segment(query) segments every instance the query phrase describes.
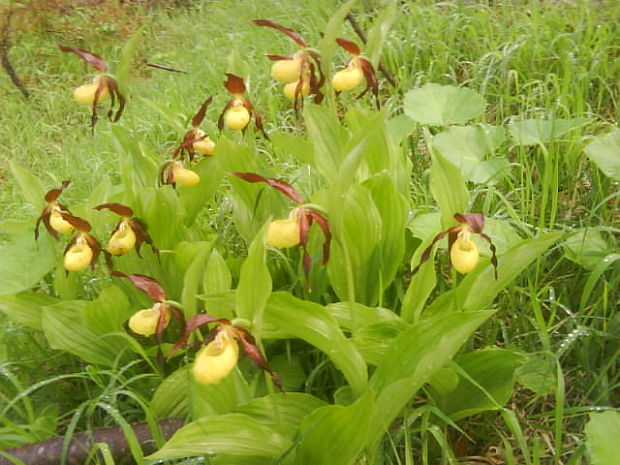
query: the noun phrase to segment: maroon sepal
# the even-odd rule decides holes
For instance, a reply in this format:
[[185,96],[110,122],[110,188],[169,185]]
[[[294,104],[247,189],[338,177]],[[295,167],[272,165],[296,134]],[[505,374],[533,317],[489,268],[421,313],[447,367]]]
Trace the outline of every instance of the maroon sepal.
[[44,199],[47,203],[50,203],[56,201],[62,192],[68,187],[71,182],[70,180],[63,180],[60,188],[53,189],[49,191],[45,194]]
[[181,348],[186,345],[188,339],[191,332],[200,327],[206,325],[216,322],[223,324],[230,325],[230,321],[226,319],[222,318],[217,318],[213,316],[206,314],[196,314],[189,318],[185,324],[184,331],[182,337],[175,344],[171,352],[173,352]]
[[360,54],[360,50],[358,46],[353,42],[343,38],[336,38],[336,41],[338,45],[351,54],[356,55],[356,56]]
[[107,209],[118,215],[123,217],[128,218],[132,217],[134,213],[131,208],[122,204],[116,203],[105,203],[92,207],[97,210]]
[[68,222],[78,231],[87,233],[91,231],[91,226],[89,222],[83,219],[61,211],[61,215],[64,220]]
[[126,274],[116,270],[109,270],[108,273],[114,276],[129,279],[137,289],[141,291],[154,301],[158,302],[162,302],[167,299],[165,292],[157,280],[148,276],[140,274]]
[[283,193],[299,205],[303,204],[303,198],[292,185],[284,181],[273,178],[267,178],[255,173],[241,172],[231,172],[230,174],[252,183],[264,182]]
[[479,234],[483,231],[484,225],[484,218],[483,214],[479,213],[475,213],[463,214],[456,213],[453,218],[460,224],[467,224],[471,232]]
[[261,19],[256,19],[251,21],[256,25],[266,27],[270,27],[280,31],[284,33],[302,47],[307,47],[308,45],[304,38],[300,34],[293,30],[276,23],[269,20]]
[[328,221],[324,216],[317,212],[308,209],[308,214],[312,220],[317,222],[322,231],[325,238],[323,245],[323,251],[322,264],[325,265],[328,263],[330,255],[331,233]]
[[365,95],[370,89],[375,100],[376,106],[379,111],[380,108],[380,103],[378,97],[379,89],[378,84],[378,80],[373,66],[371,62],[363,58],[358,57],[367,85],[363,92],[357,96],[358,99]]
[[269,60],[274,61],[290,60],[293,59],[292,57],[280,55],[265,55]]
[[79,56],[84,61],[92,66],[98,71],[102,73],[106,72],[107,66],[104,60],[99,56],[91,52],[84,50],[76,48],[64,46],[59,44],[58,46],[60,50],[64,52],[73,53]]
[[227,79],[224,84],[225,88],[232,94],[243,94],[246,89],[243,78],[234,74],[230,73],[226,73]]

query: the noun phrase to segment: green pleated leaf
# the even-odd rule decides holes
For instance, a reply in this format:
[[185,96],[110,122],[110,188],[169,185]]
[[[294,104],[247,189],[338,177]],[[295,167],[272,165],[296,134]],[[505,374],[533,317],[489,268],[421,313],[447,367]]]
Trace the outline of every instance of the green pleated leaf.
[[399,319],[394,321],[390,321],[372,324],[364,327],[355,332],[353,340],[358,350],[368,364],[377,365],[380,363],[390,344],[408,325]]
[[464,343],[482,323],[495,313],[494,311],[464,312],[437,315],[422,319],[403,331],[391,343],[370,381],[370,385],[377,394],[375,405],[373,409],[370,438],[373,442],[379,439],[404,406],[416,393],[424,383],[428,382],[435,373],[451,360]]
[[596,227],[591,227],[578,230],[573,233],[564,240],[562,247],[566,258],[590,270],[595,268],[607,254],[611,252],[613,248],[604,238],[601,233],[601,229]]
[[[28,170],[24,168],[14,161],[12,159],[9,164],[12,173],[26,201],[33,205],[37,210],[41,210],[45,207],[46,203],[44,199],[46,192],[50,189],[45,189],[40,180]],[[52,188],[56,188],[60,186],[52,186]]]
[[284,436],[292,438],[297,434],[303,419],[309,414],[316,410],[325,406],[325,402],[309,394],[296,392],[289,392],[285,393],[276,393],[251,400],[250,402],[238,408],[237,412],[247,415],[255,419],[264,425],[268,426]]
[[540,396],[548,395],[554,393],[557,388],[557,359],[553,353],[539,353],[527,354],[527,359],[524,364],[520,367],[516,374],[518,383],[524,386],[535,393]]
[[232,277],[228,266],[223,258],[217,250],[213,249],[208,260],[203,279],[203,290],[206,295],[220,293],[230,290],[232,283]]
[[42,328],[41,321],[43,308],[58,303],[58,299],[44,294],[29,291],[16,294],[0,295],[0,312],[2,312],[13,322],[39,330]]
[[339,302],[327,305],[326,309],[337,321],[340,326],[346,330],[354,332],[361,328],[369,325],[387,322],[396,322],[400,321],[399,316],[387,309],[379,307],[369,307],[358,303],[350,302]]
[[365,54],[370,60],[375,68],[377,67],[380,59],[382,49],[388,36],[393,23],[396,19],[397,7],[398,1],[392,1],[385,7],[384,7],[373,23],[372,26],[368,32],[368,39],[365,48]]
[[430,190],[438,205],[441,213],[442,223],[441,222],[442,229],[447,229],[455,224],[453,217],[455,213],[466,213],[469,197],[469,193],[462,175],[457,167],[448,161],[440,153],[433,153],[432,158],[432,164],[430,176]]
[[610,465],[620,463],[620,450],[617,443],[620,436],[620,412],[614,411],[609,411],[600,413],[590,413],[590,420],[586,426],[585,431],[587,438],[587,444],[592,460],[592,465]]
[[237,289],[237,300],[236,313],[238,317],[246,319],[252,322],[252,327],[255,338],[259,336],[263,314],[265,304],[271,292],[272,286],[272,280],[266,262],[265,243],[268,224],[267,222],[259,231],[249,247],[248,255],[241,268],[239,283]]
[[223,177],[223,173],[218,156],[218,151],[216,146],[215,155],[206,157],[191,167],[200,177],[200,182],[195,186],[188,188],[179,189],[180,204],[183,205],[186,213],[185,220],[186,225],[191,226],[202,209],[209,205],[215,191],[219,186]]
[[269,427],[248,415],[236,413],[228,413],[230,414],[205,416],[185,426],[176,432],[170,440],[158,451],[147,458],[150,460],[167,459],[194,456],[225,454],[235,456],[261,457],[265,460],[274,460],[281,456],[290,445],[290,440]]
[[181,296],[181,300],[186,318],[189,318],[197,313],[197,301],[196,296],[199,292],[200,287],[202,283],[206,268],[206,264],[212,248],[212,243],[203,241],[192,242],[194,252],[191,263],[186,270],[183,279],[183,288]]
[[405,94],[404,105],[405,114],[414,121],[424,124],[448,126],[454,124],[463,124],[482,115],[485,104],[484,98],[474,91],[466,88],[461,88],[449,85],[442,85],[434,83],[429,83],[419,88],[411,90]]
[[325,178],[331,181],[335,180],[338,174],[338,168],[341,162],[343,145],[346,140],[346,134],[336,114],[332,112],[327,108],[316,105],[304,105],[304,117],[308,130],[308,139],[312,144],[314,148],[314,168]]
[[615,131],[606,135],[597,137],[585,147],[585,151],[588,156],[598,167],[605,175],[615,180],[620,180],[620,131]]
[[128,92],[128,85],[129,77],[133,63],[132,63],[136,47],[142,38],[144,31],[144,27],[142,27],[134,32],[125,43],[121,51],[120,60],[117,69],[116,76],[119,87],[122,94],[127,98]]
[[550,119],[546,120],[538,119],[532,119],[520,121],[511,121],[509,128],[511,136],[516,143],[522,145],[535,145],[548,143],[562,135],[578,127],[582,126],[591,120],[587,118],[575,118],[571,119]]
[[195,381],[188,366],[187,368],[187,377],[189,397],[189,411],[191,418],[196,419],[207,415],[228,413],[236,409],[236,407],[247,402],[251,397],[249,388],[245,380],[238,370],[235,370],[216,384],[206,385]]
[[[271,294],[266,306],[264,317],[265,324],[278,329],[282,332],[278,334],[271,333],[269,337],[296,337],[310,343],[328,355],[336,367],[342,371],[354,392],[358,395],[364,390],[367,382],[367,367],[353,343],[344,336],[337,323],[329,314],[325,308],[315,303],[298,299],[287,293],[276,292]],[[264,337],[268,337],[266,330]]]
[[367,444],[367,437],[371,426],[372,416],[368,414],[373,408],[373,398],[372,391],[367,390],[357,401],[346,407],[334,405],[319,409],[304,419],[301,429],[301,435],[302,439],[298,449],[295,464],[300,465],[349,465]]
[[94,300],[87,303],[82,312],[82,317],[85,328],[98,335],[101,335],[123,330],[124,325],[127,320],[137,309],[130,308],[128,299],[124,293],[118,287],[111,285],[102,290],[99,296]]
[[185,239],[184,235],[187,231],[183,228],[184,212],[180,205],[177,194],[171,186],[163,186],[160,188],[146,188],[141,190],[138,199],[139,203],[136,207],[136,215],[146,222],[151,236],[155,245],[160,249],[173,249],[179,241]]
[[52,349],[61,350],[71,353],[90,363],[95,363],[109,366],[113,366],[119,352],[128,346],[127,340],[121,338],[103,339],[98,335],[85,327],[82,320],[82,313],[87,303],[83,301],[66,301],[43,309],[42,316],[42,328],[49,344]]
[[132,132],[124,127],[115,124],[112,128],[113,140],[119,152],[125,155],[125,161],[130,162],[130,170],[125,173],[126,179],[125,188],[137,189],[145,187],[156,187],[158,166],[155,160],[140,142],[140,139],[136,137]]
[[25,234],[13,238],[3,245],[0,249],[0,294],[14,294],[31,289],[37,285],[45,275],[55,268],[57,260],[55,253],[55,243],[46,231],[42,228],[37,242],[34,238],[34,234],[29,231]]
[[314,164],[313,146],[307,139],[299,135],[273,132],[270,136],[271,142],[277,147],[292,155],[300,162],[304,164],[310,165]]
[[484,411],[497,409],[504,405],[511,397],[513,390],[516,370],[525,362],[526,357],[519,353],[503,349],[492,348],[477,350],[464,355],[456,359],[455,363],[467,376],[463,376],[460,371],[455,371],[459,375],[457,387],[443,394],[433,390],[433,398],[443,413],[449,416],[455,421]]

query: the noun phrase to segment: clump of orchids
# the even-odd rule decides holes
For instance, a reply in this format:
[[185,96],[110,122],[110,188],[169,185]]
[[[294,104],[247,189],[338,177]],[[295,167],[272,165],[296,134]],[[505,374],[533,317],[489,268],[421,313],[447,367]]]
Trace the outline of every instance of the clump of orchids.
[[240,325],[223,318],[219,318],[206,314],[198,314],[190,318],[187,322],[183,336],[175,346],[175,350],[185,346],[192,331],[203,326],[212,326],[207,338],[199,344],[206,344],[197,354],[192,367],[192,373],[197,382],[204,384],[216,384],[229,375],[236,366],[239,358],[239,344],[240,342],[244,352],[256,366],[270,375],[275,385],[281,389],[281,382],[277,374],[271,370],[256,344],[255,340],[249,331]]
[[35,236],[35,241],[39,237],[39,227],[42,222],[49,233],[58,241],[58,233],[66,234],[74,230],[73,225],[62,217],[63,213],[70,215],[71,213],[67,207],[59,203],[58,199],[62,193],[70,184],[69,180],[62,181],[61,188],[53,189],[47,192],[44,197],[46,204],[39,217],[36,223],[34,232]]
[[269,139],[264,129],[261,116],[255,110],[250,100],[244,96],[246,88],[243,78],[234,74],[226,73],[227,79],[224,84],[225,88],[232,94],[232,98],[227,102],[218,119],[218,129],[221,131],[225,126],[233,130],[245,130],[253,116],[257,127],[260,130],[264,137]]
[[366,82],[366,88],[357,96],[358,100],[370,90],[375,98],[375,102],[378,110],[380,106],[378,98],[378,81],[375,70],[371,62],[361,56],[361,52],[358,46],[354,42],[341,38],[337,38],[336,41],[341,47],[353,56],[349,61],[346,67],[336,72],[332,78],[332,87],[337,92],[344,92],[351,91],[358,87],[365,78]]
[[310,228],[313,222],[317,223],[324,236],[322,264],[326,264],[329,259],[331,239],[331,232],[327,218],[321,213],[306,205],[302,196],[292,185],[281,180],[264,177],[254,173],[234,172],[230,174],[252,183],[263,182],[283,193],[296,203],[296,207],[290,212],[287,218],[274,220],[268,225],[266,241],[267,245],[278,248],[288,248],[301,245],[303,252],[303,263],[305,275],[309,273],[312,263],[311,257],[307,249]]
[[302,97],[309,95],[314,95],[314,102],[318,104],[322,101],[323,95],[320,90],[325,81],[318,53],[310,48],[307,42],[300,34],[293,30],[271,21],[263,19],[252,20],[255,25],[273,28],[282,32],[298,44],[301,48],[293,56],[273,55],[265,55],[274,62],[270,71],[273,78],[285,84],[283,92],[286,97],[294,101],[294,108],[297,113],[301,107]]
[[[59,45],[59,49],[64,52],[70,53],[74,53],[96,70],[98,74],[94,78],[92,83],[81,85],[74,90],[74,97],[77,102],[81,104],[92,106],[91,122],[91,126],[93,130],[98,119],[97,110],[97,104],[110,97],[111,103],[107,116],[116,123],[122,115],[125,106],[126,100],[120,91],[117,81],[107,73],[107,66],[104,60],[100,56],[88,51],[76,48]],[[116,100],[118,100],[119,107],[116,113],[113,117]]]
[[466,274],[472,271],[477,265],[479,261],[479,252],[477,246],[471,239],[471,234],[477,234],[489,244],[492,255],[491,262],[494,268],[495,277],[497,280],[497,268],[498,262],[496,254],[496,249],[490,237],[483,232],[484,224],[484,216],[480,213],[461,214],[457,213],[453,217],[459,224],[437,234],[429,246],[423,252],[419,264],[412,270],[412,276],[418,271],[422,264],[426,262],[430,257],[433,247],[436,243],[447,235],[448,237],[448,248],[450,256],[450,261],[455,270],[462,274]]
[[158,254],[158,250],[153,244],[153,242],[143,222],[137,218],[134,218],[134,212],[130,207],[117,203],[106,203],[93,207],[97,210],[107,209],[120,216],[121,220],[117,224],[114,229],[108,242],[106,250],[109,254],[116,256],[120,256],[125,254],[134,248],[139,257],[141,245],[145,242],[149,244],[154,253]]
[[162,333],[171,321],[171,315],[178,319],[185,327],[185,319],[182,312],[168,301],[165,291],[156,279],[140,274],[127,274],[114,270],[109,270],[110,274],[117,277],[126,278],[131,281],[134,286],[148,296],[154,302],[152,307],[140,310],[133,314],[128,321],[128,325],[133,333],[143,336],[147,336],[156,335],[157,340],[161,342]]
[[171,159],[160,166],[158,176],[160,185],[165,184],[180,185],[184,187],[191,187],[197,185],[200,181],[199,175],[194,171],[184,167],[183,162],[186,154],[191,164],[193,162],[196,154],[200,154],[204,156],[209,156],[213,155],[215,148],[215,144],[209,137],[200,127],[206,115],[206,111],[209,105],[212,101],[212,97],[208,97],[202,104],[192,119],[192,129],[186,132],[181,142],[176,148]]

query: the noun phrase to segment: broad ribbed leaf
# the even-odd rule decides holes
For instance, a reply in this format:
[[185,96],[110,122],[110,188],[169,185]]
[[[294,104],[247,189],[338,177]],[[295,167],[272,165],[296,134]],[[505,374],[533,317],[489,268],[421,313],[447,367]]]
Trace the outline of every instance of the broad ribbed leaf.
[[233,411],[240,405],[245,403],[250,399],[251,395],[250,389],[245,380],[238,370],[235,370],[229,375],[224,378],[217,384],[205,385],[194,380],[189,367],[187,367],[186,373],[188,385],[189,403],[189,413],[192,419],[197,419],[212,414],[221,414]]
[[358,303],[350,302],[339,302],[327,305],[326,309],[337,321],[340,327],[352,332],[369,325],[386,322],[397,322],[401,320],[395,313],[387,309],[379,307],[368,307]]
[[54,252],[56,246],[54,242],[46,231],[42,231],[37,242],[33,234],[29,231],[22,235],[11,239],[0,248],[0,294],[13,294],[32,289],[46,275],[56,266],[57,259]]
[[24,168],[14,161],[12,159],[9,164],[12,173],[26,201],[33,205],[38,210],[45,208],[45,203],[44,198],[47,190],[44,187],[39,179],[28,170]]
[[270,336],[284,337],[285,333],[289,337],[297,337],[313,345],[324,352],[343,373],[355,393],[359,395],[364,389],[367,383],[367,368],[361,356],[351,341],[345,338],[337,323],[329,314],[325,308],[315,303],[298,299],[287,293],[276,292],[271,294],[266,306],[264,317],[265,324],[277,328],[284,333],[272,334]]
[[450,85],[442,85],[434,83],[428,83],[421,87],[410,91],[405,94],[404,105],[405,114],[415,121],[423,124],[447,126],[454,124],[463,124],[482,115],[485,104],[484,98],[474,91],[466,88],[461,88]]
[[462,175],[457,167],[448,161],[440,153],[434,153],[432,157],[432,164],[430,178],[430,190],[438,205],[441,213],[442,222],[441,224],[443,230],[455,225],[453,217],[455,213],[465,213],[468,204],[469,194]]
[[276,393],[251,400],[250,402],[238,408],[236,411],[254,418],[262,424],[270,427],[279,433],[292,439],[298,432],[299,427],[305,417],[312,412],[326,405],[324,401],[317,398],[309,394],[294,392],[289,392],[285,393]]
[[232,283],[232,279],[230,271],[226,262],[217,250],[213,249],[208,260],[203,279],[203,290],[206,295],[229,291]]
[[195,253],[190,265],[186,269],[183,279],[183,288],[181,296],[185,317],[189,318],[197,313],[197,303],[196,296],[202,283],[206,268],[206,264],[212,248],[212,243],[201,241],[191,243],[196,246]]
[[308,130],[308,140],[312,143],[314,150],[314,157],[313,167],[327,180],[334,181],[338,174],[338,168],[341,162],[342,154],[342,148],[346,139],[346,134],[339,121],[336,115],[327,108],[309,104],[304,107],[304,117]]
[[147,458],[151,460],[166,459],[194,456],[225,454],[236,456],[248,456],[261,457],[268,461],[273,461],[282,455],[290,445],[290,440],[277,432],[248,415],[236,413],[228,413],[230,414],[205,416],[181,428],[174,435],[160,450]]
[[365,50],[365,54],[372,63],[375,68],[377,69],[382,49],[387,38],[393,23],[396,19],[397,8],[398,2],[394,0],[389,3],[388,7],[384,7],[373,23],[368,33],[368,38]]
[[463,344],[483,322],[493,315],[495,311],[482,311],[478,312],[457,312],[438,315],[421,320],[402,332],[391,343],[370,381],[370,385],[377,394],[377,397],[372,415],[370,440],[373,442],[379,439],[404,406],[416,393],[423,384],[429,381],[436,372],[452,359]]
[[124,325],[127,320],[137,309],[130,309],[127,297],[118,287],[111,285],[102,290],[99,296],[94,300],[87,303],[82,312],[82,317],[85,327],[97,335],[101,335],[118,331],[122,331]]
[[524,145],[530,145],[545,144],[575,128],[582,126],[591,120],[587,118],[575,118],[571,119],[550,119],[546,120],[538,119],[532,119],[520,121],[512,121],[509,126],[510,133],[513,139],[517,144]]
[[525,362],[526,357],[519,353],[503,349],[490,348],[475,351],[464,355],[455,360],[455,364],[473,380],[476,385],[456,370],[459,377],[458,385],[454,389],[442,394],[434,390],[433,398],[443,413],[450,416],[455,421],[484,411],[498,409],[508,401],[513,391],[516,370]]
[[267,224],[265,224],[259,231],[249,247],[248,255],[241,268],[239,283],[237,289],[237,300],[236,313],[238,317],[246,319],[252,322],[252,331],[255,337],[259,338],[265,304],[271,292],[272,286],[271,276],[266,264],[265,249],[265,239]]
[[606,135],[597,137],[585,147],[585,151],[588,156],[599,168],[605,175],[615,180],[620,180],[620,131],[615,131]]
[[29,291],[15,294],[0,295],[0,312],[2,312],[13,322],[36,329],[41,330],[42,309],[47,306],[50,306],[58,303],[58,299],[45,294]]
[[221,183],[223,172],[216,147],[214,156],[206,157],[191,168],[200,176],[200,181],[197,185],[187,189],[183,189],[179,191],[180,202],[183,206],[186,212],[185,221],[186,225],[191,226],[194,222],[202,209],[209,205],[215,191]]
[[587,444],[592,460],[592,465],[610,465],[620,463],[620,450],[617,443],[620,436],[620,412],[614,411],[609,411],[600,413],[590,413],[590,420],[586,426],[585,431],[587,438]]
[[590,270],[595,268],[607,254],[611,252],[613,248],[604,238],[601,233],[601,228],[592,227],[577,230],[564,240],[562,246],[566,258]]
[[83,324],[81,314],[87,303],[83,301],[66,301],[43,309],[42,316],[42,328],[52,349],[61,350],[71,353],[88,362],[109,366],[113,366],[120,351],[128,345],[127,341],[121,338],[103,339],[98,335],[86,328]]
[[301,429],[302,440],[298,448],[296,465],[349,465],[367,444],[367,438],[372,418],[369,414],[373,407],[373,398],[372,391],[367,390],[356,402],[348,406],[333,405],[319,409],[307,417],[303,422]]

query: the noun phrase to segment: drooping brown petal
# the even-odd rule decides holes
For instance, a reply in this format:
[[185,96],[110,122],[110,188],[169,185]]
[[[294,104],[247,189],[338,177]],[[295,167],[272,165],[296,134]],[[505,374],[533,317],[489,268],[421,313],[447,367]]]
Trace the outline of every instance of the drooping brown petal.
[[356,56],[360,54],[360,50],[358,46],[353,42],[343,38],[336,38],[336,42],[345,50],[350,53]]
[[230,73],[226,73],[227,79],[224,84],[224,85],[229,92],[233,94],[243,94],[246,89],[243,78],[234,74]]
[[167,169],[175,162],[171,161],[167,161],[160,166],[158,170],[158,185],[160,186],[168,184],[171,184],[170,180],[171,176],[170,177],[171,170]]
[[212,101],[212,97],[208,97],[203,103],[200,107],[196,114],[193,116],[192,121],[192,126],[196,128],[197,127],[202,123],[206,114],[206,111],[208,107]]
[[165,292],[157,280],[148,276],[140,274],[126,274],[116,270],[108,270],[109,273],[114,276],[129,279],[134,285],[138,289],[147,295],[148,297],[157,302],[163,302],[166,298]]
[[85,235],[85,239],[87,243],[93,252],[92,257],[90,264],[90,268],[94,270],[98,257],[102,250],[101,246],[97,240],[91,235]]
[[270,55],[265,55],[269,60],[274,61],[290,60],[293,59],[292,57],[280,55],[274,55],[268,54]]
[[460,214],[458,213],[454,215],[454,219],[461,224],[466,223],[469,227],[472,232],[480,234],[483,230],[484,226],[484,216],[482,213],[478,213]]
[[141,258],[140,250],[142,243],[146,242],[151,248],[154,254],[159,255],[159,249],[154,246],[152,239],[149,233],[145,224],[139,218],[134,218],[129,220],[129,224],[135,234],[136,238],[135,250],[139,257]]
[[496,254],[496,248],[492,241],[490,237],[484,233],[480,232],[480,236],[487,242],[489,243],[490,249],[492,253],[491,262],[494,267],[494,274],[496,281],[498,278],[498,273],[497,269],[498,265],[498,260]]
[[293,30],[276,23],[269,20],[261,19],[252,20],[252,22],[259,26],[270,27],[280,31],[284,33],[302,47],[307,47],[308,45],[304,38],[300,34]]
[[419,264],[411,271],[411,276],[415,275],[419,270],[422,265],[430,258],[433,246],[440,240],[444,238],[450,231],[442,231],[434,237],[431,243],[423,252],[421,256]]
[[309,209],[308,214],[313,220],[317,222],[322,231],[325,238],[323,245],[323,251],[322,264],[324,265],[328,263],[330,255],[331,233],[328,221],[324,216],[317,212],[310,210]]
[[166,314],[169,312],[177,319],[181,322],[182,326],[185,327],[185,318],[183,314],[180,310],[173,306],[168,304],[163,304],[158,318],[155,335],[158,342],[161,343],[162,339],[163,332],[167,326],[168,315]]
[[231,108],[234,104],[235,103],[235,99],[233,98],[228,101],[220,114],[218,118],[217,126],[220,131],[223,129],[224,125],[224,116],[227,110]]
[[[91,130],[94,135],[94,129],[98,119],[97,107],[99,102],[100,97],[106,87],[106,80],[107,79],[103,78],[98,81],[98,86],[95,92],[92,104],[91,123]],[[114,102],[114,94],[110,91],[112,105]]]
[[93,208],[97,210],[107,209],[118,215],[123,217],[128,218],[132,217],[134,213],[130,207],[117,203],[105,203],[94,207]]
[[300,244],[303,250],[303,262],[304,274],[306,278],[306,284],[309,288],[309,274],[312,264],[312,260],[309,252],[307,248],[309,232],[311,224],[311,221],[309,217],[306,213],[303,208],[299,208],[299,230]]
[[254,112],[255,123],[257,127],[265,139],[270,140],[269,137],[264,128],[262,115],[257,112]]
[[106,78],[107,85],[111,96],[111,104],[108,116],[111,120],[111,117],[114,105],[114,97],[118,98],[119,107],[114,117],[113,122],[117,122],[120,118],[124,110],[126,102],[126,97],[121,93],[117,82],[113,79],[108,76]]
[[64,46],[59,44],[58,46],[61,51],[65,52],[74,53],[77,55],[87,63],[94,67],[98,71],[104,73],[107,69],[105,61],[99,56],[91,52],[84,50],[76,48]]
[[[307,52],[310,57],[314,60],[315,64],[310,63],[311,75],[311,93],[314,94],[314,103],[319,104],[323,101],[324,96],[320,89],[325,82],[325,75],[322,69],[320,56],[316,52],[308,50]],[[318,80],[315,76],[315,69],[318,73]]]
[[286,195],[299,205],[303,204],[303,198],[292,185],[284,181],[273,178],[267,178],[255,173],[241,172],[231,172],[230,174],[252,183],[264,182],[268,184]]
[[46,229],[54,239],[59,240],[58,232],[51,227],[50,220],[51,213],[52,207],[48,205],[43,209],[41,214],[38,218],[35,225],[34,234],[35,240],[38,240],[40,224],[42,221]]
[[206,325],[216,322],[223,324],[229,325],[231,324],[229,320],[212,316],[208,314],[197,314],[190,317],[187,321],[185,325],[184,332],[181,338],[175,344],[173,348],[173,352],[181,348],[186,344],[188,339],[191,332],[200,327]]
[[250,334],[243,328],[236,327],[235,329],[239,335],[239,340],[241,341],[244,352],[253,363],[260,369],[268,373],[276,386],[282,391],[283,391],[282,383],[278,375],[274,371],[270,369],[267,362],[256,345],[252,342],[253,338],[249,339]]
[[67,212],[61,210],[60,214],[64,220],[68,222],[78,231],[87,233],[91,231],[91,226],[89,222],[81,218],[72,215]]
[[378,97],[379,90],[378,85],[378,80],[373,66],[371,62],[363,58],[358,58],[363,73],[367,84],[367,86],[363,92],[357,97],[359,99],[366,93],[371,90],[373,96],[378,110],[380,108],[380,103]]
[[47,203],[50,203],[56,201],[62,192],[68,187],[71,182],[70,180],[66,180],[62,181],[61,187],[56,189],[53,189],[47,192],[44,198]]

